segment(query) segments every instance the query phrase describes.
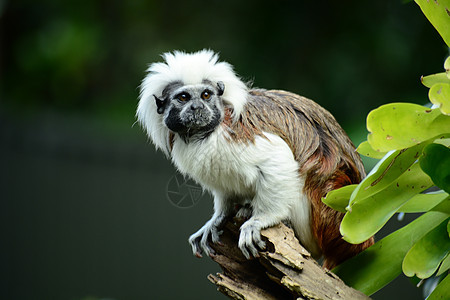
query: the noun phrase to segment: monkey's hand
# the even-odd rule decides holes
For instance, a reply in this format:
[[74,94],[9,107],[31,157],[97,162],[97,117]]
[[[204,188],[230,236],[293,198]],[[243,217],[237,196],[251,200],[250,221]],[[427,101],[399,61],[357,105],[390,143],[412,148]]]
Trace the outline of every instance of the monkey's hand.
[[219,236],[223,233],[219,229],[226,219],[226,214],[218,214],[220,215],[215,215],[199,230],[193,234],[189,238],[189,242],[191,246],[194,255],[200,258],[202,257],[202,252],[209,256],[214,254],[214,250],[209,246],[209,241],[212,241],[214,243],[219,243]]
[[240,231],[240,235],[238,245],[240,249],[246,258],[250,260],[250,253],[254,257],[259,257],[258,249],[264,249],[266,245],[265,243],[261,238],[260,232],[262,228],[266,227],[258,218],[252,217],[241,226]]

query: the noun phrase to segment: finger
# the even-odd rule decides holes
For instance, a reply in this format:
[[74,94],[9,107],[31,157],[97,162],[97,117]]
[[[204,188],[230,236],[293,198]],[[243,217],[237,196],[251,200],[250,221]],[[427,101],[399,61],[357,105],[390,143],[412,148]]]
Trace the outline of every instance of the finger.
[[217,228],[215,228],[211,230],[211,239],[213,243],[217,243],[219,242],[220,236],[223,232],[224,231],[218,231]]
[[250,243],[246,245],[248,249],[252,255],[252,256],[256,258],[257,257],[259,257],[258,249],[257,249],[253,243],[254,242],[250,242]]
[[238,246],[243,254],[247,259],[250,259],[251,256],[248,250],[249,250],[247,246],[248,246],[249,236],[247,233],[247,231],[242,231],[239,238]]
[[258,231],[253,231],[252,234],[253,243],[257,245],[258,248],[262,250],[265,249],[266,244],[261,238],[260,232]]
[[245,257],[246,259],[250,259],[250,257],[251,257],[249,253],[245,247],[239,247],[241,251]]
[[200,240],[200,236],[199,236],[195,234],[190,236],[189,240],[188,240],[191,246],[193,253],[196,257],[200,258],[203,256],[201,255],[202,251],[201,248],[199,244]]
[[200,242],[200,246],[205,254],[209,256],[210,256],[213,254],[215,254],[214,250],[209,246],[208,241],[208,237],[210,232],[202,235]]

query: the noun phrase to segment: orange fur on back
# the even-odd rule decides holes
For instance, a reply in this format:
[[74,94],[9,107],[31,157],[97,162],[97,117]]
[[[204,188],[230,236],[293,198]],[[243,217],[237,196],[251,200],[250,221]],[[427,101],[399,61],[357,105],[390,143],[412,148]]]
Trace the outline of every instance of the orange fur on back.
[[330,269],[363,250],[373,244],[373,238],[356,245],[350,244],[343,240],[338,230],[344,214],[328,207],[320,200],[330,191],[350,184],[359,183],[365,174],[362,162],[351,141],[331,114],[313,101],[298,95],[282,91],[250,90],[250,96],[238,122],[232,124],[230,110],[226,109],[225,118],[223,124],[229,132],[232,139],[238,142],[254,141],[254,136],[268,132],[278,135],[288,144],[300,166],[299,174],[305,179],[304,191],[311,203],[311,225],[313,234],[325,258],[324,267]]

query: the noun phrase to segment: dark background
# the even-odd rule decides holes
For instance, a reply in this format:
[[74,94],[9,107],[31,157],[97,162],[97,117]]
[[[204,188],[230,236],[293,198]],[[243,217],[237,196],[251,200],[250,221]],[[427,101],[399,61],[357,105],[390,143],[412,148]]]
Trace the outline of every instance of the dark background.
[[[160,60],[160,53],[176,49],[191,51],[209,48],[220,52],[222,60],[230,62],[245,80],[253,80],[254,86],[289,90],[313,99],[333,113],[357,145],[366,138],[365,117],[369,111],[385,103],[397,101],[427,103],[427,89],[420,85],[420,76],[440,72],[448,49],[414,2],[390,1],[269,1],[215,0],[191,2],[187,1],[35,0],[0,0],[0,235],[0,299],[224,299],[206,279],[207,274],[220,271],[209,259],[199,260],[193,257],[186,239],[212,215],[212,204],[208,195],[198,196],[197,189],[176,185],[176,172],[161,152],[156,152],[138,125],[134,125],[139,87],[148,63]],[[421,291],[403,276],[375,295],[374,299],[421,299]],[[394,220],[378,237],[405,223]],[[374,162],[365,160],[368,170]]]

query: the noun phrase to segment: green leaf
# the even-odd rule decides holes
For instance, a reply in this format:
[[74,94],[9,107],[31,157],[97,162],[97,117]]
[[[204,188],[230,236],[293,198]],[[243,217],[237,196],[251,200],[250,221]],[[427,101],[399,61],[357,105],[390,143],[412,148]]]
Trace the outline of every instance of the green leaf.
[[439,276],[445,272],[450,269],[450,256],[448,253],[447,255],[444,259],[437,273],[436,272],[436,276]]
[[383,287],[398,276],[402,270],[402,262],[405,255],[412,246],[427,233],[449,217],[449,214],[438,212],[429,212],[424,214],[409,224],[387,236],[356,256],[346,261],[332,270],[347,284],[361,291],[367,295],[370,295]]
[[357,152],[365,156],[377,159],[379,159],[383,158],[386,154],[386,152],[380,152],[373,149],[368,142],[369,141],[363,141],[357,148]]
[[420,7],[422,11],[427,18],[439,33],[449,48],[450,46],[450,12],[450,0],[414,0]]
[[372,148],[380,152],[386,152],[392,150],[407,148],[420,143],[440,134],[450,132],[450,116],[442,115],[439,109],[432,109],[415,104],[407,103],[392,103],[380,107],[370,112],[367,118],[368,140]]
[[433,143],[425,147],[423,151],[423,155],[420,159],[420,165],[423,171],[427,173],[432,179],[435,184],[442,189],[448,193],[450,193],[450,149],[445,146],[438,144]]
[[448,134],[444,134],[438,139],[434,137],[420,144],[403,150],[391,151],[381,160],[378,163],[368,175],[356,188],[353,192],[350,198],[350,203],[347,209],[349,211],[344,218],[341,224],[341,232],[346,240],[352,243],[358,243],[364,241],[380,229],[398,209],[412,197],[429,187],[433,184],[430,178],[419,169],[417,163],[412,172],[410,167],[420,156],[424,147],[435,141],[446,143]]
[[[447,147],[450,147],[450,139],[448,138],[442,137],[444,138],[437,139],[432,142],[438,144],[439,144],[443,145]],[[447,135],[443,135],[446,136],[450,136],[450,134],[445,134]]]
[[450,80],[445,72],[441,72],[443,73],[432,74],[434,75],[423,76],[421,77],[421,81],[423,85],[429,88],[430,88],[434,85],[440,83],[446,83],[444,84],[450,83]]
[[[447,141],[444,138],[436,139],[438,137],[434,137],[418,145],[416,145],[407,149],[392,151],[380,160],[354,191],[350,199],[351,206],[355,202],[356,202],[366,198],[380,191],[388,186],[408,169],[420,156],[424,147],[433,142]],[[450,136],[450,134],[439,136],[442,137]]]
[[448,220],[445,220],[438,226],[429,232],[415,244],[407,253],[403,261],[402,268],[405,275],[409,277],[416,276],[422,279],[430,277],[438,268],[440,264],[450,251],[450,240],[448,236],[447,227]]
[[435,289],[428,297],[426,300],[437,300],[450,299],[450,277],[448,274],[438,285]]
[[400,209],[396,212],[412,213],[416,213],[427,212],[440,203],[445,200],[450,201],[449,194],[444,192],[438,192],[436,193],[418,194],[410,199],[410,200],[400,207]]
[[349,211],[345,215],[341,223],[340,231],[345,241],[356,244],[363,242],[373,235],[394,215],[396,211],[414,195],[434,185],[429,176],[422,171],[418,163],[414,163],[411,167],[384,189],[366,198],[351,202]]
[[449,213],[450,215],[450,198],[446,198],[445,200],[441,202],[431,209],[433,211],[437,211],[445,213]]
[[448,116],[450,115],[450,84],[447,84],[439,83],[434,85],[433,85],[429,91],[429,97],[430,101],[438,107],[442,113]]
[[352,193],[357,186],[357,184],[352,184],[354,185],[348,185],[335,190],[329,192],[322,200],[326,205],[338,211],[345,212],[346,212],[346,208],[348,205],[350,197]]
[[448,78],[450,79],[450,56],[448,57],[447,58],[444,63],[444,68]]

